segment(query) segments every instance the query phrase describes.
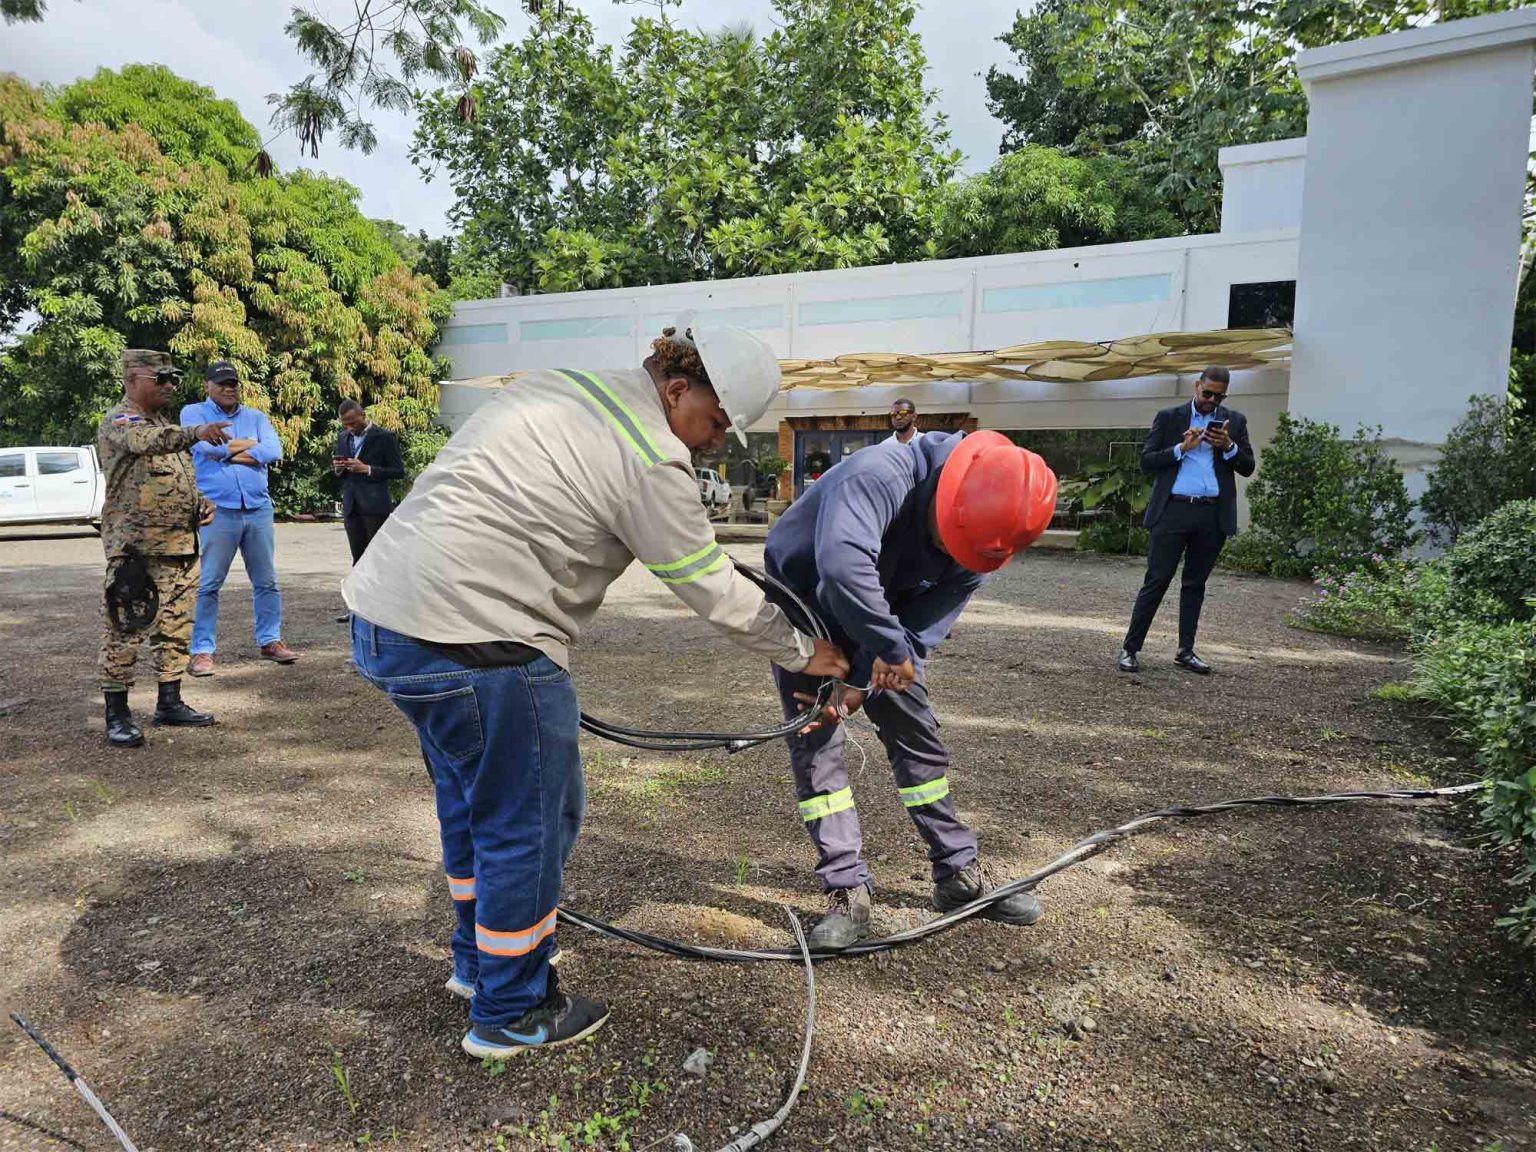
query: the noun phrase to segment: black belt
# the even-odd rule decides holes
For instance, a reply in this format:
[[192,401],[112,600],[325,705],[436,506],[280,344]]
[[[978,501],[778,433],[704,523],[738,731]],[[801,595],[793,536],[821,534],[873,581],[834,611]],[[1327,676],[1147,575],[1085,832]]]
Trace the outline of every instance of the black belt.
[[1171,494],[1169,498],[1171,501],[1196,505],[1216,505],[1221,497],[1199,496],[1191,496],[1176,494]]

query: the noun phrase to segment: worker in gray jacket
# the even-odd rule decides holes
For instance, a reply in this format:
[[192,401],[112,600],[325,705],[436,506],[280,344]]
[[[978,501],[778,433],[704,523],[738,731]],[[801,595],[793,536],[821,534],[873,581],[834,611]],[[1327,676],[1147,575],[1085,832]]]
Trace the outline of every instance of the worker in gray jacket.
[[732,426],[739,436],[766,408],[781,383],[777,361],[764,342],[745,330],[665,331],[639,371],[538,371],[512,381],[455,434],[379,532],[344,583],[357,669],[412,720],[433,777],[447,883],[457,911],[450,991],[471,1001],[471,1026],[461,1045],[473,1057],[502,1059],[527,1049],[567,1044],[595,1032],[608,1018],[604,1003],[560,992],[551,959],[563,865],[579,826],[583,801],[576,697],[568,672],[569,652],[611,585],[636,558],[692,608],[746,650],[807,676],[845,676],[849,665],[836,646],[801,633],[738,572],[718,545],[699,498],[690,453],[719,447]]

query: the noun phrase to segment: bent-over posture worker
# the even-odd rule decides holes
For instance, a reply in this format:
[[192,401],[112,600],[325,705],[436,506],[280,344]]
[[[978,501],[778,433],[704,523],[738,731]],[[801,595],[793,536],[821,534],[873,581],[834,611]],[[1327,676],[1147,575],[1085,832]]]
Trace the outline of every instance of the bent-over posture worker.
[[[948,778],[950,759],[928,699],[923,667],[986,577],[1043,534],[1054,511],[1057,480],[1043,460],[995,431],[969,434],[927,433],[907,445],[888,441],[856,453],[827,472],[779,519],[766,540],[766,570],[819,609],[834,639],[852,658],[851,674],[838,703],[844,716],[864,707],[887,752],[902,801],[929,849],[935,908],[950,911],[983,896],[988,887],[977,860],[977,838],[956,812]],[[823,721],[787,738],[801,816],[818,853],[817,873],[830,900],[827,912],[809,936],[813,947],[843,949],[870,934],[871,879],[846,766],[844,730],[834,705]],[[781,666],[773,671],[787,718],[813,699],[816,683],[802,673]],[[1009,924],[1032,924],[1042,913],[1034,896],[1022,892],[993,906],[984,915]]]
[[551,956],[564,861],[579,828],[583,802],[576,694],[567,671],[569,652],[612,584],[637,557],[688,605],[745,649],[807,676],[844,675],[849,665],[835,646],[799,633],[734,567],[718,545],[699,498],[690,453],[719,447],[729,427],[741,431],[761,414],[780,385],[779,365],[766,345],[744,330],[723,328],[691,335],[668,329],[638,371],[536,371],[509,384],[460,428],[373,539],[342,587],[353,616],[353,657],[359,670],[413,721],[434,780],[445,871],[458,916],[448,990],[471,1000],[471,1026],[461,1045],[473,1057],[503,1058],[526,1049],[570,1043],[594,1032],[608,1017],[606,1004],[560,991]]

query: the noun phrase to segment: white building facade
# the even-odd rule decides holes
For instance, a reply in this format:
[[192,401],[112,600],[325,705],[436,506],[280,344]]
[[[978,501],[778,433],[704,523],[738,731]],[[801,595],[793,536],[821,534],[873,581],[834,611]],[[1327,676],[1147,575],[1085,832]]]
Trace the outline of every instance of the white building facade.
[[[1423,469],[1473,393],[1503,394],[1507,384],[1536,49],[1536,10],[1526,9],[1306,52],[1298,61],[1311,103],[1308,138],[1226,149],[1220,234],[1095,247],[736,280],[462,302],[446,329],[440,353],[452,360],[454,381],[443,386],[443,416],[456,427],[506,373],[539,368],[637,366],[654,337],[682,313],[755,330],[786,360],[859,352],[933,353],[986,350],[1044,340],[1110,341],[1150,333],[1286,325],[1294,328],[1293,361],[1234,374],[1231,392],[1262,453],[1282,410],[1352,428],[1381,424],[1411,478]],[[799,489],[809,449],[837,457],[877,438],[895,395],[914,400],[927,426],[1030,430],[1146,429],[1156,411],[1189,395],[1189,378],[1170,375],[1095,382],[953,381],[828,391],[801,388],[784,392],[752,431],[777,434],[778,453],[792,463],[782,495]]]

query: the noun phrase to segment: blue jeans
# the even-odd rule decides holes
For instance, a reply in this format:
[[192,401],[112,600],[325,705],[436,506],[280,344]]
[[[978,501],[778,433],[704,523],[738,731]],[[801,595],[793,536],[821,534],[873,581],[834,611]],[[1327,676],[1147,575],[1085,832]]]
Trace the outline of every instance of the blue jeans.
[[255,640],[259,647],[281,639],[281,598],[276,579],[273,507],[269,504],[263,508],[243,509],[218,508],[212,523],[200,529],[201,573],[191,645],[191,654],[212,654],[215,650],[220,591],[238,549],[253,590]]
[[585,788],[578,748],[578,704],[569,675],[546,656],[516,667],[467,668],[407,637],[352,616],[353,659],[362,676],[385,693],[415,727],[434,785],[444,868],[458,919],[452,942],[455,976],[476,988],[471,1022],[495,1028],[507,1025],[544,1000],[564,863],[580,829]]

